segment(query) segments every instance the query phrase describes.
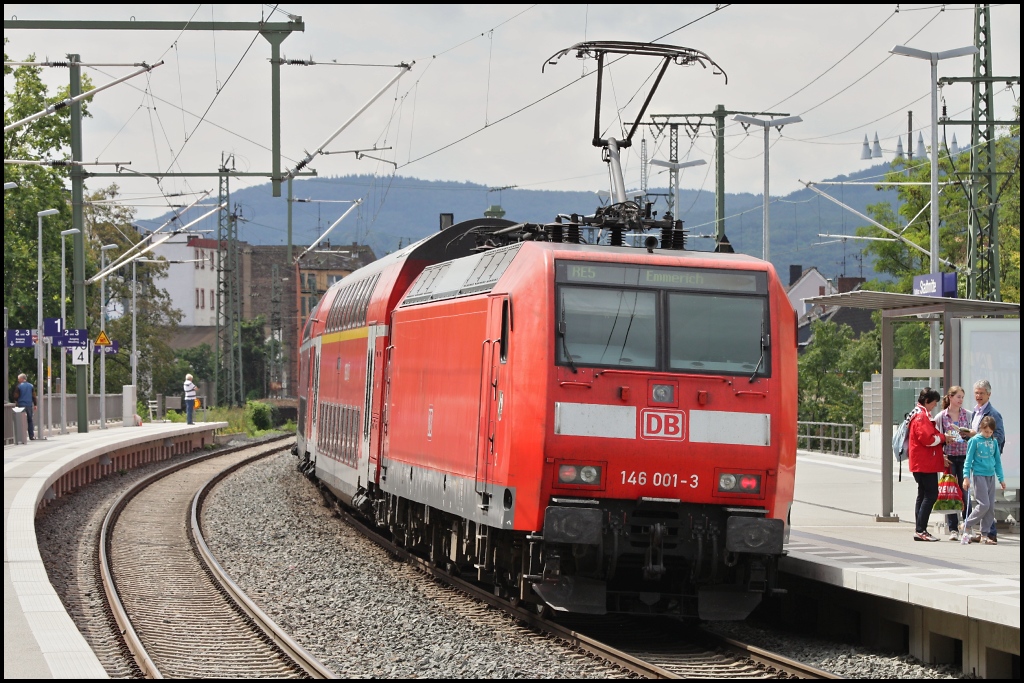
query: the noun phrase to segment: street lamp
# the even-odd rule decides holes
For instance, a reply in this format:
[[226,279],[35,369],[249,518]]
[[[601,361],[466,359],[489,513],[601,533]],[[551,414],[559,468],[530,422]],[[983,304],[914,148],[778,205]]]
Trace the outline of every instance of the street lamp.
[[[101,347],[100,360],[100,415],[101,429],[107,429],[106,418],[106,406],[105,369],[105,361],[107,353],[107,347]],[[105,332],[105,324],[107,315],[105,293],[105,276],[100,279],[101,289],[101,312],[100,325],[101,333]],[[106,252],[119,247],[115,244],[101,246],[101,273],[106,270]]]
[[669,169],[673,177],[673,184],[675,192],[673,208],[676,219],[680,218],[679,199],[679,169],[707,164],[705,160],[701,159],[683,162],[675,162],[652,159],[649,164],[656,166],[664,167]]
[[[939,52],[930,52],[900,45],[896,45],[890,50],[891,54],[899,55],[928,60],[931,66],[931,142],[930,169],[931,198],[930,227],[930,273],[935,274],[939,272],[939,217],[938,194],[938,121],[937,70],[938,61],[958,57],[977,54],[979,49],[973,45]],[[931,328],[930,359],[930,369],[939,368],[938,321],[933,321]]]
[[[74,228],[60,232],[61,240],[61,319],[63,328],[67,328],[66,315],[66,269],[65,256],[66,252],[65,241],[66,237],[79,234],[81,230]],[[67,434],[66,409],[66,349],[62,347],[61,356],[61,434]]]
[[[40,395],[43,388],[43,289],[43,234],[42,229],[43,217],[60,214],[58,209],[49,209],[37,212],[38,222],[38,248],[37,281],[37,332],[36,336],[37,374],[37,383]],[[37,438],[43,440],[42,421],[37,414],[36,424]],[[38,399],[38,405],[42,408],[43,402]]]
[[802,118],[798,116],[792,116],[766,120],[740,114],[733,117],[734,120],[747,125],[756,125],[764,128],[764,196],[763,219],[763,260],[769,261],[769,129],[773,127],[780,131],[784,125],[802,122]]

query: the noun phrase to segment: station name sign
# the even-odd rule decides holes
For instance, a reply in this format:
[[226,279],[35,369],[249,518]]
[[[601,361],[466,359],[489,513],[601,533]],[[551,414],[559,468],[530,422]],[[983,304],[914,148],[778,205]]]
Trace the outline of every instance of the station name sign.
[[957,298],[957,278],[955,273],[933,273],[931,274],[915,276],[913,280],[913,295],[940,297]]

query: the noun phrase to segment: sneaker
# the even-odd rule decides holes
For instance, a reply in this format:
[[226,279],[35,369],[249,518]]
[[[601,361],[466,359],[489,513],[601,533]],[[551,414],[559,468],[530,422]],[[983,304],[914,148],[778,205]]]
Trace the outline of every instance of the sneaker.
[[983,537],[981,541],[982,544],[991,545],[997,545],[997,541],[995,538],[987,537]]
[[917,532],[913,537],[915,541],[930,542],[938,541],[938,539],[932,536],[926,532]]
[[938,541],[939,539],[926,530],[927,531],[923,532],[928,538],[929,541]]
[[959,535],[957,531],[952,531],[948,539],[950,541],[956,542],[960,540],[960,539]]

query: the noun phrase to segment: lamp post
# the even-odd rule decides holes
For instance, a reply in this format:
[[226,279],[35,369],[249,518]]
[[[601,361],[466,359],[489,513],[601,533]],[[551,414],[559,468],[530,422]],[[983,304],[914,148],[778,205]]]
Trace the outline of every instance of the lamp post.
[[675,162],[652,159],[649,164],[664,167],[669,169],[673,176],[673,185],[675,189],[675,193],[673,207],[676,219],[680,218],[679,197],[679,184],[678,179],[679,173],[679,169],[706,164],[705,160],[701,159],[684,162]]
[[[81,233],[80,229],[72,228],[72,229],[61,231],[61,316],[63,329],[67,329],[66,314],[66,242],[64,238]],[[66,349],[62,347],[61,354],[61,434],[67,434],[66,409]]]
[[[912,57],[929,61],[931,66],[931,144],[930,167],[931,200],[930,213],[930,273],[937,274],[939,270],[939,220],[938,193],[938,121],[937,64],[941,60],[977,54],[979,49],[973,45],[939,52],[930,52],[900,45],[896,45],[890,50],[891,54]],[[930,357],[930,369],[939,369],[938,321],[933,321],[931,326]]]
[[[37,387],[41,390],[43,386],[43,235],[42,228],[44,216],[58,215],[59,209],[48,209],[37,212],[38,224],[38,252],[37,275],[37,332],[36,336],[37,374]],[[36,421],[37,438],[43,440],[42,421],[37,414]],[[42,407],[42,401],[38,399],[38,405]]]
[[[105,360],[108,347],[101,347],[100,360],[100,429],[106,429],[106,413]],[[105,276],[100,279],[101,289],[101,311],[100,326],[101,332],[105,332],[105,324],[107,315],[105,293]],[[118,245],[114,244],[101,246],[101,272],[105,271],[106,267],[106,251],[116,249]]]
[[769,260],[770,253],[769,244],[769,129],[773,127],[780,131],[784,125],[802,122],[802,118],[798,116],[792,116],[766,120],[740,114],[733,117],[734,120],[747,125],[756,125],[764,128],[764,196],[763,219],[763,260]]

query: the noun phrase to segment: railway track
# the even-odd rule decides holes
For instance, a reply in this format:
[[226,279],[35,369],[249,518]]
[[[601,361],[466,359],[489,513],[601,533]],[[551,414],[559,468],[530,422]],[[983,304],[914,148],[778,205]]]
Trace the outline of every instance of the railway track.
[[143,673],[149,678],[270,677],[334,678],[333,674],[285,634],[237,588],[208,551],[198,521],[203,496],[214,484],[236,468],[290,447],[292,436],[273,441],[231,449],[167,468],[145,479],[117,499],[104,520],[99,543],[100,565],[104,590],[125,642]]
[[506,613],[546,636],[555,638],[578,650],[611,663],[628,673],[648,678],[728,678],[761,679],[795,678],[808,679],[833,679],[841,677],[750,645],[714,634],[674,620],[644,619],[624,616],[551,618],[493,595],[491,591],[456,576],[397,545],[364,524],[338,505],[338,514],[343,520],[393,555],[441,583]]

